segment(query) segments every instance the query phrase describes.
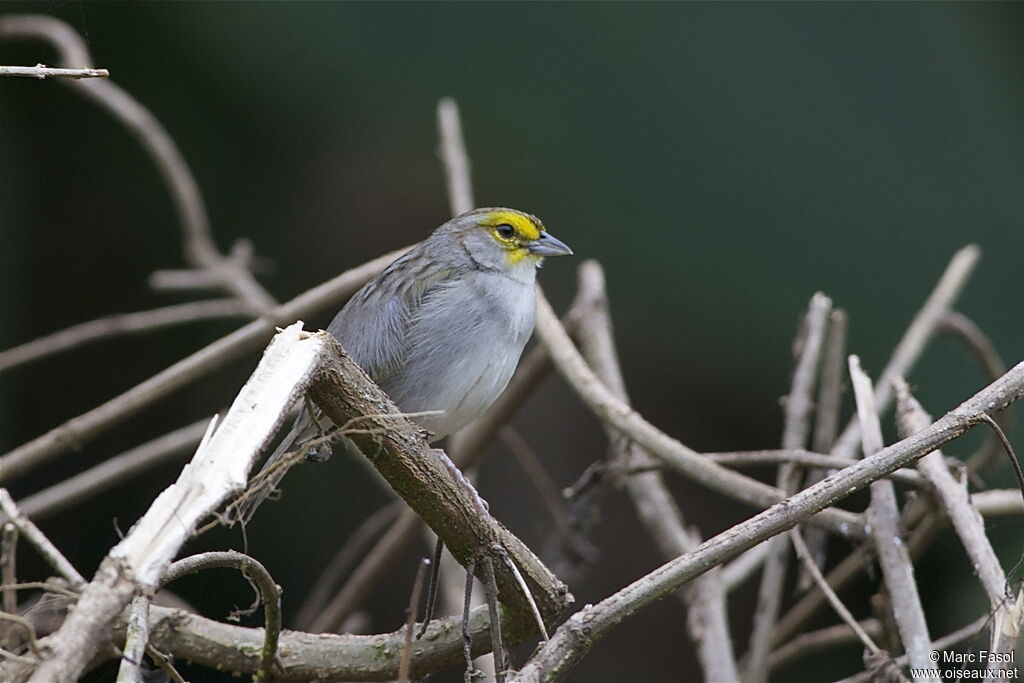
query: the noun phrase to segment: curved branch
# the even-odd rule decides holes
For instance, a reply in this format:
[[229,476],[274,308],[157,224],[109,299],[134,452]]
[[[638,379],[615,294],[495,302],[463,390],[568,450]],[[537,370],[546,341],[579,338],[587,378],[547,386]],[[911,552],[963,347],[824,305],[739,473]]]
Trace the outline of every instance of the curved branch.
[[[617,398],[596,376],[574,346],[542,293],[538,288],[537,331],[556,365],[571,387],[602,422],[609,424],[643,447],[651,454],[698,483],[723,495],[756,507],[766,508],[785,499],[785,494],[779,489],[762,483],[712,462],[655,427],[625,403]],[[863,537],[864,531],[860,516],[838,509],[830,509],[812,517],[808,522],[825,527],[845,537]]]
[[264,606],[264,638],[260,652],[260,662],[254,677],[254,683],[260,683],[270,680],[282,626],[281,619],[281,591],[265,567],[253,557],[232,550],[220,552],[208,552],[182,559],[175,562],[168,567],[161,581],[161,587],[184,576],[210,568],[232,568],[241,571],[258,591],[260,599]]

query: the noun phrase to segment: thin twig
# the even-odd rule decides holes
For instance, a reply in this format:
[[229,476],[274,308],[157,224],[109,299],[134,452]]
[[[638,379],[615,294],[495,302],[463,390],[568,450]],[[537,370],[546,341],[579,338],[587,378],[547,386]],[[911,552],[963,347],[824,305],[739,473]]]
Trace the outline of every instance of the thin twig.
[[150,598],[144,595],[137,595],[133,599],[130,607],[126,630],[125,644],[116,681],[118,683],[142,683],[144,679],[141,670],[144,655],[149,638],[148,621]]
[[440,574],[440,569],[442,561],[444,548],[443,542],[438,537],[435,541],[433,554],[430,569],[427,598],[424,610],[424,617],[420,631],[417,634],[417,638],[421,638],[425,633],[434,615],[438,593],[438,586]]
[[523,470],[538,493],[559,534],[566,538],[570,537],[573,532],[570,526],[563,498],[540,460],[520,434],[509,425],[504,425],[499,432],[499,439]]
[[150,657],[168,676],[174,683],[188,683],[185,680],[173,665],[171,657],[158,650],[150,644],[147,643],[146,652]]
[[206,430],[211,418],[204,418],[184,427],[180,428],[104,461],[93,467],[19,501],[19,506],[28,517],[38,520],[51,516],[88,498],[94,496],[159,465],[181,458],[182,454],[194,451]]
[[[787,643],[774,650],[769,657],[768,665],[773,671],[823,651],[837,646],[851,643],[862,642],[856,632],[846,622],[799,635]],[[874,618],[856,622],[860,630],[870,638],[879,638],[882,634],[882,624]]]
[[484,579],[483,583],[491,626],[491,641],[496,683],[505,683],[507,666],[505,658],[505,651],[500,627],[498,591],[492,557],[483,557]]
[[404,509],[375,545],[366,553],[333,599],[318,614],[314,614],[308,630],[314,633],[334,632],[355,609],[368,597],[367,590],[394,564],[398,556],[398,550],[408,548],[406,540],[418,530],[421,523],[416,514],[409,514]]
[[[1005,373],[1008,368],[992,342],[972,320],[962,313],[950,310],[942,319],[940,330],[963,342],[983,367],[987,380],[991,381]],[[997,437],[993,434],[966,461],[968,474],[975,474],[984,468],[998,455],[1001,446]],[[997,421],[1005,430],[1013,420],[1013,413],[1008,411],[997,416]]]
[[[913,564],[905,544],[904,535],[899,527],[899,510],[893,485],[887,480],[876,480],[870,486],[871,501],[866,514],[871,528],[871,534],[886,587],[893,605],[893,615],[911,666],[927,670],[932,664],[927,654],[931,651],[931,642],[914,575]],[[884,445],[870,378],[861,368],[859,358],[852,354],[849,358],[849,366],[857,407],[857,414],[861,424],[860,432],[864,456],[870,456],[882,450]],[[924,675],[926,681],[935,678]]]
[[[834,309],[830,314],[825,344],[823,349],[814,430],[811,443],[812,450],[822,453],[831,452],[837,436],[842,398],[842,386],[845,375],[845,353],[847,334],[847,315],[843,309]],[[826,558],[827,536],[821,529],[807,528],[804,538],[809,550],[819,568],[824,566]],[[816,467],[808,470],[804,486],[808,486],[821,480],[832,466]],[[802,591],[811,585],[811,576],[801,567],[796,589]]]
[[109,78],[109,70],[100,68],[75,69],[57,68],[49,67],[42,64],[38,64],[32,67],[18,66],[0,66],[0,77],[7,76],[27,77],[40,79],[53,78],[68,78],[72,79],[93,78]]
[[[0,580],[4,586],[11,586],[17,583],[16,577],[17,573],[16,569],[18,530],[16,526],[10,522],[4,523],[0,532]],[[2,603],[3,611],[12,614],[17,612],[17,596],[15,591],[9,588],[3,588]]]
[[414,581],[409,604],[407,608],[405,630],[405,638],[399,664],[398,683],[408,683],[413,647],[413,638],[424,578],[425,573],[431,564],[430,560],[423,558],[418,566]]
[[[464,683],[471,683],[475,672],[473,665],[472,640],[470,633],[470,612],[472,604],[474,574],[477,562],[476,558],[472,557],[466,565],[466,579],[464,595],[464,605],[462,617],[462,631],[463,651],[465,662]],[[490,614],[490,609],[488,605],[488,614]]]
[[253,679],[255,683],[261,683],[270,679],[277,652],[279,638],[281,631],[280,589],[262,564],[250,557],[236,551],[224,551],[203,553],[179,560],[169,565],[161,580],[162,587],[185,575],[194,573],[210,568],[232,568],[241,571],[258,591],[259,598],[264,606],[265,634],[260,656],[260,663]]
[[29,645],[31,651],[37,660],[43,657],[39,644],[34,626],[29,620],[19,615],[4,612],[0,612],[0,621],[7,621],[21,626],[26,631],[26,639]]
[[25,515],[17,506],[7,490],[0,488],[0,509],[8,522],[16,526],[22,535],[39,551],[41,555],[58,573],[62,577],[68,581],[73,588],[80,589],[86,585],[86,580],[38,528]]
[[114,314],[76,325],[0,352],[0,372],[33,361],[107,338],[122,335],[148,333],[169,327],[204,320],[235,317],[252,317],[259,314],[250,305],[237,299],[217,299],[208,301],[191,302],[145,311],[123,314]]
[[876,655],[881,654],[881,650],[873,640],[859,624],[844,604],[830,587],[811,556],[797,527],[789,531],[789,538],[792,543],[797,556],[810,574],[815,583],[826,596],[836,613],[842,620],[856,635],[863,644],[871,653]]

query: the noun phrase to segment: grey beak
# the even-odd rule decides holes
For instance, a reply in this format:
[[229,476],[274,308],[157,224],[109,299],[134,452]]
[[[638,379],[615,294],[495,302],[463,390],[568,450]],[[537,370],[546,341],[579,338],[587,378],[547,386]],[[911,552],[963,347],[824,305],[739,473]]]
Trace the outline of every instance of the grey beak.
[[572,249],[564,243],[546,232],[542,231],[538,239],[528,244],[527,247],[531,253],[542,256],[573,255]]

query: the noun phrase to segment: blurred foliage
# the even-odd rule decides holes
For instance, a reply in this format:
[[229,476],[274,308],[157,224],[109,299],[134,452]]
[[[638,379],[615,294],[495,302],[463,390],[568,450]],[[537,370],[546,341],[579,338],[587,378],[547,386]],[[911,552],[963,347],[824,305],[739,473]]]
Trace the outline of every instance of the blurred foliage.
[[[605,266],[626,377],[636,404],[651,420],[699,450],[772,447],[782,432],[778,397],[787,391],[792,334],[812,292],[823,290],[851,315],[850,348],[875,375],[955,250],[969,241],[981,244],[985,256],[959,307],[991,335],[1009,363],[1019,361],[1024,319],[1018,296],[1024,215],[1024,8],[1015,4],[226,3],[3,2],[0,12],[45,12],[67,20],[87,37],[95,62],[160,117],[180,145],[207,198],[215,235],[223,247],[244,236],[275,266],[262,280],[281,300],[386,250],[415,241],[447,217],[447,202],[435,153],[434,108],[440,96],[455,96],[462,110],[479,204],[522,207],[541,216],[554,234]],[[106,313],[145,309],[173,300],[146,289],[148,272],[182,265],[177,226],[163,187],[144,154],[118,125],[57,83],[7,79],[0,83],[0,348]],[[113,396],[232,328],[224,322],[95,346],[0,376],[0,448],[6,450]],[[295,602],[343,536],[383,499],[352,462],[298,471],[281,503],[266,506],[248,541]],[[667,600],[623,627],[584,660],[573,681],[674,681],[695,668],[677,604]],[[23,494],[226,404],[253,365],[248,357],[12,487]],[[515,422],[562,487],[604,450],[596,424],[555,379]],[[111,517],[125,529],[176,472],[176,465],[42,525],[87,574],[114,539]],[[599,599],[659,562],[622,499],[611,500],[598,535],[603,558],[573,589],[581,603]],[[481,475],[482,491],[499,517],[537,545],[547,526],[538,498],[508,455],[497,448]],[[911,378],[924,404],[936,414],[951,408],[985,381],[962,348],[940,339]],[[709,494],[676,482],[684,511],[709,535],[749,514]],[[375,631],[400,622],[412,571],[409,563],[373,610]],[[959,565],[922,571],[926,601],[935,606],[970,574]],[[565,305],[573,290],[573,262],[558,261],[541,276],[553,301]],[[0,64],[53,62],[53,55],[39,45],[3,43]],[[981,610],[981,598],[956,610],[948,602],[932,626],[939,633],[961,624]],[[202,595],[201,582],[187,596],[213,615],[249,598]],[[749,605],[734,605],[736,643],[745,643]],[[220,534],[196,545],[241,545],[237,534]],[[1020,533],[1005,533],[1007,548],[1020,546]],[[615,656],[627,644],[636,657]]]

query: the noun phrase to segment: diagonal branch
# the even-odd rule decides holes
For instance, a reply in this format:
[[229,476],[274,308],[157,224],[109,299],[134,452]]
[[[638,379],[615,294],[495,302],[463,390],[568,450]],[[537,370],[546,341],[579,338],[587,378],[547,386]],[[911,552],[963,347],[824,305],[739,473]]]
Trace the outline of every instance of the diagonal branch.
[[[651,454],[700,484],[723,495],[756,507],[765,508],[785,499],[785,492],[712,462],[655,427],[629,406],[615,396],[596,376],[574,346],[542,293],[538,289],[537,331],[556,365],[573,389],[602,422],[609,424],[643,447]],[[829,509],[813,517],[809,522],[823,526],[845,537],[860,537],[864,533],[860,516],[838,509]]]
[[1000,378],[925,429],[862,460],[797,493],[784,501],[702,543],[697,549],[666,564],[598,603],[573,615],[510,681],[521,683],[561,680],[595,642],[630,615],[726,560],[757,544],[794,526],[820,510],[848,496],[895,469],[906,465],[964,433],[982,421],[982,416],[995,414],[1024,396],[1024,361]]
[[431,449],[419,428],[402,415],[390,400],[345,353],[330,334],[321,333],[323,342],[333,350],[310,387],[310,396],[335,424],[344,425],[357,421],[360,428],[347,435],[394,489],[438,536],[456,559],[465,566],[473,559],[487,555],[492,559],[501,600],[516,619],[532,620],[531,606],[520,590],[518,582],[493,547],[503,548],[524,576],[546,622],[551,624],[571,599],[567,590],[523,543],[490,516],[483,501],[443,452]]
[[[907,549],[894,487],[891,481],[880,479],[870,483],[871,500],[866,514],[871,528],[871,537],[893,609],[893,616],[911,667],[927,670],[933,663],[928,656],[931,650],[931,640],[915,580],[913,563]],[[883,449],[883,438],[870,379],[862,369],[857,355],[850,355],[849,368],[856,401],[863,452],[867,457]],[[922,678],[929,681],[935,678],[925,673]]]

